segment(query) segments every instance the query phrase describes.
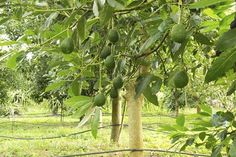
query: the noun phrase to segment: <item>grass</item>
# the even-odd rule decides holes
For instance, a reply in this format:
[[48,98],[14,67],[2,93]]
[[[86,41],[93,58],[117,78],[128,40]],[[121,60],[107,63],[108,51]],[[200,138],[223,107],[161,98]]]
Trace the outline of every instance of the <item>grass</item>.
[[[91,132],[89,132],[72,136],[45,140],[21,140],[0,138],[0,156],[7,157],[16,157],[20,156],[29,157],[47,157],[80,153],[87,152],[94,152],[106,150],[110,150],[128,148],[128,131],[126,126],[122,131],[119,146],[112,145],[110,142],[110,127],[102,129],[100,128],[97,139],[92,138]],[[88,124],[80,128],[76,127],[78,123],[79,119],[73,116],[65,117],[63,122],[59,121],[61,120],[59,116],[47,117],[42,117],[46,115],[41,113],[49,112],[45,108],[34,106],[25,111],[24,115],[9,119],[10,118],[0,118],[0,136],[25,137],[36,137],[34,138],[57,136],[66,135],[88,129],[90,129],[90,125]],[[166,133],[158,131],[152,131],[144,128],[144,144],[145,148],[163,149],[167,149],[171,147],[170,139]],[[158,130],[158,126],[162,124],[175,124],[175,119],[168,116],[157,116],[161,112],[157,110],[150,112],[150,109],[144,109],[143,120],[143,127],[155,130]],[[103,119],[103,125],[107,125],[110,124],[110,118],[109,114],[104,114]],[[194,148],[190,148],[189,152],[207,153],[207,150],[197,150]],[[160,153],[156,156],[161,156],[165,157],[172,156],[176,157],[185,155],[177,155]],[[187,116],[187,123],[192,118]],[[127,153],[122,153],[122,156],[128,156]],[[150,156],[150,153],[145,153],[145,156]],[[127,116],[123,122],[127,123]],[[165,111],[165,114],[170,114],[169,112]],[[105,157],[110,155],[101,155]]]

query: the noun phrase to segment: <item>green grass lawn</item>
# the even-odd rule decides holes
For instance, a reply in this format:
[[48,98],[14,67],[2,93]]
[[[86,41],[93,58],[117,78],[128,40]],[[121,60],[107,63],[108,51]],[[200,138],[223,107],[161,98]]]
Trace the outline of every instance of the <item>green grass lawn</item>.
[[[119,146],[113,145],[110,142],[110,126],[99,130],[97,139],[92,138],[91,132],[53,139],[41,140],[40,139],[34,140],[30,140],[8,139],[0,137],[0,156],[7,157],[21,156],[28,157],[47,157],[65,155],[88,152],[93,152],[118,149],[128,148],[128,130],[125,126],[122,131]],[[21,137],[26,138],[35,138],[60,136],[64,136],[85,130],[90,129],[90,125],[88,124],[79,128],[77,127],[79,119],[73,116],[69,116],[64,118],[62,123],[60,116],[43,117],[46,115],[51,114],[44,108],[33,107],[22,113],[28,115],[17,116],[14,118],[0,118],[0,136]],[[175,124],[175,118],[167,116],[158,116],[158,111],[153,111],[151,112],[145,111],[143,115],[144,139],[144,144],[145,148],[161,149],[166,150],[171,147],[170,140],[167,133],[158,131],[159,125],[164,124]],[[104,112],[103,121],[103,125],[105,126],[110,124],[110,115]],[[207,150],[198,150],[195,148],[191,148],[186,151],[194,153],[207,153]],[[158,153],[153,153],[157,156],[161,156],[165,157],[170,156],[186,156],[184,155],[178,155]],[[187,122],[191,122],[191,117],[187,117]],[[121,156],[128,156],[128,153],[122,153]],[[127,118],[126,116],[123,122],[127,124]],[[150,153],[145,153],[145,156],[150,156]],[[97,155],[100,156],[108,156],[110,155]],[[171,114],[166,111],[166,115]],[[114,154],[109,156],[115,156]]]

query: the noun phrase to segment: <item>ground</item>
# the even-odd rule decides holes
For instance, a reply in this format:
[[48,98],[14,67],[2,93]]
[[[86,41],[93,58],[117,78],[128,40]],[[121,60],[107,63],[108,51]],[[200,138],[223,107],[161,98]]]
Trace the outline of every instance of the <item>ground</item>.
[[[99,130],[97,139],[94,139],[89,131],[81,134],[74,134],[91,128],[89,124],[79,128],[77,127],[79,119],[75,116],[66,116],[61,123],[61,116],[50,116],[50,112],[44,107],[34,106],[32,107],[27,107],[27,110],[22,110],[22,115],[11,118],[0,118],[0,157],[45,157],[69,155],[88,152],[94,152],[119,149],[128,148],[128,137],[127,126],[124,126],[122,132],[119,146],[112,145],[110,142],[110,127],[106,127]],[[145,108],[143,114],[144,144],[145,148],[168,150],[171,146],[169,135],[164,132],[158,131],[160,125],[165,124],[174,124],[175,120],[171,115],[171,113],[166,111],[161,111],[163,115],[160,115],[160,109],[149,109]],[[145,156],[171,157],[186,156],[183,155],[153,152],[147,152]],[[103,126],[110,125],[110,112],[106,110],[103,114]],[[199,153],[210,154],[204,149],[190,148],[186,151],[193,153]],[[128,153],[115,153],[121,156],[128,156]],[[191,117],[187,115],[187,122],[191,123]],[[40,139],[41,137],[45,138],[50,137],[56,137],[58,138],[44,139]],[[97,155],[100,156],[115,156],[115,154],[111,154],[109,155]],[[9,139],[9,137],[16,137],[20,139]],[[127,117],[125,117],[124,123],[127,123]],[[178,151],[172,148],[171,150]],[[186,113],[189,113],[189,109]],[[193,113],[195,110],[191,110]],[[33,140],[32,138],[37,138]]]

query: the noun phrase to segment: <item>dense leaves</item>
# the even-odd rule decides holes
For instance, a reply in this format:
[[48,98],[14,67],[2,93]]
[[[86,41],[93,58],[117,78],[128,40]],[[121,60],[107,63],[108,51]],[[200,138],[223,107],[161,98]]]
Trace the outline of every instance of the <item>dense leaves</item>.
[[234,66],[236,59],[236,53],[235,49],[232,51],[227,51],[222,53],[213,63],[211,67],[208,71],[206,75],[205,80],[206,83],[216,80],[221,77],[225,75],[224,74]]

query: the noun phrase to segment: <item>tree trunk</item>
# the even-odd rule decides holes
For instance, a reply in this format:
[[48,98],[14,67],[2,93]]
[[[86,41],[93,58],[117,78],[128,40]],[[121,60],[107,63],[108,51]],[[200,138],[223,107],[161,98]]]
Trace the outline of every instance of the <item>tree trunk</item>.
[[175,89],[174,93],[175,105],[175,109],[176,115],[174,116],[178,117],[179,113],[179,105],[178,101],[179,97],[177,94],[177,92]]
[[121,110],[120,97],[118,93],[118,97],[113,99],[112,100],[112,123],[111,138],[111,142],[113,142],[117,144],[118,144],[119,140],[120,133],[121,115]]
[[201,109],[198,104],[196,107],[197,111],[197,113],[200,113],[201,111]]
[[[143,102],[144,101],[143,96],[138,97],[140,98],[135,99],[135,82],[130,82],[128,86],[127,87],[127,93],[126,97],[128,110],[128,119],[129,137],[129,148],[132,149],[143,149],[143,136],[142,129],[141,114]],[[143,157],[143,152],[141,151],[130,152],[130,157]]]
[[102,127],[103,125],[103,120],[102,109],[100,107],[99,111],[100,109],[100,113],[99,117],[100,115],[99,120],[99,127]]
[[177,99],[175,102],[176,115],[177,118],[179,114],[179,105]]

